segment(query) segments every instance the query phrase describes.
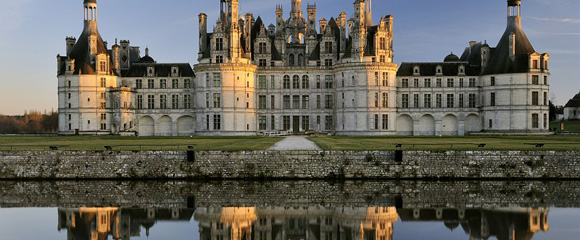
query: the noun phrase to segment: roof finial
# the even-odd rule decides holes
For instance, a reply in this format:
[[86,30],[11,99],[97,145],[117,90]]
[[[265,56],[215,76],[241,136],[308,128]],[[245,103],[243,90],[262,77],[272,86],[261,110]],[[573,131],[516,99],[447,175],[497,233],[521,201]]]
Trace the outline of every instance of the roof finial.
[[148,56],[149,56],[149,49],[147,46],[145,50],[145,55]]

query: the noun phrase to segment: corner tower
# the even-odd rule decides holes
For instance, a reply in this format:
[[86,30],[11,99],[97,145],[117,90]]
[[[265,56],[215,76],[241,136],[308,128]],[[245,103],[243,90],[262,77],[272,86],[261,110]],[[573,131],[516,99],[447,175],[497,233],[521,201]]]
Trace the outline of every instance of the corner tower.
[[107,89],[117,86],[117,74],[115,66],[105,43],[99,33],[97,26],[98,13],[96,0],[84,0],[83,6],[84,16],[84,29],[77,41],[73,38],[67,38],[67,56],[57,56],[58,67],[59,123],[59,133],[64,134],[89,134],[93,135],[104,134],[110,134],[111,125],[107,119],[112,119],[106,115],[112,114],[111,104],[107,103]]
[[541,132],[549,130],[548,114],[549,90],[549,72],[548,65],[549,57],[547,53],[540,54],[535,50],[524,32],[521,21],[522,9],[521,0],[507,0],[507,27],[496,48],[491,50],[489,61],[481,64],[484,66],[482,79],[483,89],[483,126],[485,131],[498,132],[504,131],[519,132]]

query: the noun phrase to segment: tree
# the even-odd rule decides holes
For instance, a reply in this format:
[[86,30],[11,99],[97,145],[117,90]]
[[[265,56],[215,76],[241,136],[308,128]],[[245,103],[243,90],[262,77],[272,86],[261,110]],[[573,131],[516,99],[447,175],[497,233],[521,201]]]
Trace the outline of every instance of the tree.
[[551,121],[555,121],[557,118],[557,110],[556,106],[551,102],[553,101],[549,101],[549,120]]

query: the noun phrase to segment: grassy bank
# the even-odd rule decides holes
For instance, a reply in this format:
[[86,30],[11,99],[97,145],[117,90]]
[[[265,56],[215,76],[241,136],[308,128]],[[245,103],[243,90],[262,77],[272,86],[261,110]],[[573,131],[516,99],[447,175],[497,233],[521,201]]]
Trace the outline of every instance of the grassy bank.
[[558,130],[556,131],[561,131],[561,123],[564,123],[564,130],[562,131],[573,132],[580,132],[580,121],[564,121],[560,122],[551,122],[550,125],[550,129],[552,129],[556,128]]
[[43,137],[15,136],[0,136],[0,150],[49,150],[49,146],[65,146],[58,149],[61,150],[105,150],[104,146],[113,146],[113,150],[186,150],[188,146],[195,145],[195,150],[210,151],[229,151],[252,150],[265,150],[283,138],[251,137],[118,137],[108,136],[104,137],[88,136],[65,136]]
[[[334,137],[325,137],[309,138],[325,150],[409,150],[433,150],[437,151],[450,150],[545,150],[568,151],[580,151],[580,136],[533,136],[511,137],[409,137],[347,137],[338,136]],[[535,144],[544,144],[543,148],[538,148]],[[485,144],[485,147],[479,147],[479,144]],[[397,144],[401,144],[400,148],[395,147]]]

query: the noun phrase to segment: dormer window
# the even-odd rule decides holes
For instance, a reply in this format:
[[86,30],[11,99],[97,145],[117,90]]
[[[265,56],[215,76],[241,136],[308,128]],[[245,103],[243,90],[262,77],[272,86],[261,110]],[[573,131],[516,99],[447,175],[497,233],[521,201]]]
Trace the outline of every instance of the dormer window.
[[464,66],[460,66],[459,68],[459,72],[460,74],[464,74],[465,72],[465,67]]
[[155,76],[154,75],[155,73],[154,68],[155,67],[148,67],[147,69],[147,73],[149,77]]
[[436,69],[436,74],[440,75],[441,73],[442,75],[442,66],[437,66]]
[[179,75],[179,68],[177,67],[172,67],[172,68],[171,72],[173,77],[175,77]]
[[415,66],[413,72],[416,76],[417,75],[420,73],[420,69],[419,66]]

